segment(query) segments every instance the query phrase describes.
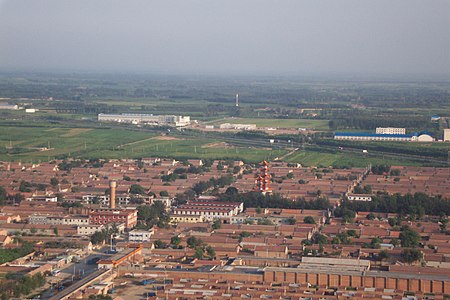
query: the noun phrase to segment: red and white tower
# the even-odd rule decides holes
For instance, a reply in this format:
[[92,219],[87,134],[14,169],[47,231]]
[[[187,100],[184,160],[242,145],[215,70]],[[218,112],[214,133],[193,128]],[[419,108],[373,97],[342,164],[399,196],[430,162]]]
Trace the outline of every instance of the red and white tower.
[[267,161],[263,161],[260,165],[259,173],[255,181],[255,185],[254,190],[263,194],[270,193],[272,192],[272,189],[270,188],[271,176],[269,173],[269,169],[268,165],[269,165]]

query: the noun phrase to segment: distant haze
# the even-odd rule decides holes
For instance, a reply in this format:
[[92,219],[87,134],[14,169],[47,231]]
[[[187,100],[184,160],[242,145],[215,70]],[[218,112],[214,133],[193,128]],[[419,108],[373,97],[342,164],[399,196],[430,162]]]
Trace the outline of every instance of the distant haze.
[[297,75],[320,74],[381,74],[450,75],[450,0],[212,0],[130,0],[124,1],[102,0],[38,0],[0,0],[0,71],[82,71],[105,72],[134,72],[176,74],[224,74]]

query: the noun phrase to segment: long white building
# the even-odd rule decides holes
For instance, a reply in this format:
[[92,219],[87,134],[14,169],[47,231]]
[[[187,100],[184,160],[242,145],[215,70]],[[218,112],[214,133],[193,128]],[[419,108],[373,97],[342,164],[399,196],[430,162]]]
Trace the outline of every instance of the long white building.
[[404,128],[385,127],[384,127],[377,127],[376,130],[376,134],[406,134],[406,129]]
[[402,134],[381,134],[363,133],[341,132],[336,132],[334,138],[334,139],[338,140],[361,141],[390,141],[413,142],[433,142],[435,139],[428,134],[426,133]]
[[98,114],[98,121],[103,122],[113,122],[135,124],[140,124],[163,125],[168,125],[180,127],[189,125],[191,121],[190,120],[190,116],[161,115],[143,114],[102,114]]

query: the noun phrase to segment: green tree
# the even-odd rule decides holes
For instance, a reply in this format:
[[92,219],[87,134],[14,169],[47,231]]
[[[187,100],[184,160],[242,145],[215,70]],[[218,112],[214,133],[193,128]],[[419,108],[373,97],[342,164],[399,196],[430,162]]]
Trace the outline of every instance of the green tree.
[[260,218],[259,220],[258,218],[257,224],[260,225],[273,225],[273,222],[270,220],[266,218]]
[[105,234],[103,232],[99,231],[97,231],[91,236],[91,240],[92,244],[96,245],[100,245],[104,243],[105,239]]
[[201,259],[203,258],[204,250],[200,247],[196,247],[195,249],[194,258]]
[[374,220],[376,218],[375,214],[371,213],[370,213],[365,217],[369,220]]
[[381,244],[382,240],[378,237],[374,237],[376,238],[372,238],[370,245],[371,248],[375,249],[379,249],[381,246]]
[[171,244],[175,246],[178,246],[181,242],[181,238],[177,236],[173,236],[171,239]]
[[378,255],[378,260],[382,261],[389,258],[389,253],[385,250],[383,250],[379,252]]
[[419,234],[418,233],[407,226],[404,226],[401,231],[399,236],[400,242],[402,247],[409,248],[417,247],[419,244],[420,239],[421,239]]
[[306,216],[305,218],[304,216],[303,222],[307,224],[316,224],[316,223],[313,217],[311,216]]
[[164,242],[158,239],[159,240],[154,241],[154,244],[155,248],[162,249],[162,248],[166,248],[167,246]]
[[318,233],[316,233],[313,238],[313,240],[314,240],[316,244],[328,244],[328,240],[326,236],[322,234]]
[[216,253],[214,249],[210,246],[207,246],[206,248],[207,256],[208,254],[209,258],[214,259],[216,255]]
[[59,183],[59,181],[56,177],[52,177],[50,180],[50,183],[52,187],[56,187]]
[[190,236],[187,240],[187,245],[188,247],[193,249],[195,248],[202,247],[204,243],[203,242],[201,239],[198,239],[194,236]]
[[237,188],[235,187],[228,187],[226,191],[225,192],[226,195],[237,195],[239,192]]
[[334,214],[337,217],[341,217],[345,223],[351,223],[356,216],[356,215],[355,211],[349,209],[344,207],[339,207],[335,209]]
[[31,183],[27,182],[23,180],[22,180],[19,187],[19,191],[22,192],[31,192],[31,185],[32,187]]
[[216,221],[215,219],[212,225],[212,229],[216,230],[221,228],[222,223],[220,219],[216,219]]
[[289,225],[295,225],[297,221],[294,217],[289,217],[291,218],[286,219],[286,223]]
[[145,190],[141,185],[137,184],[132,184],[129,191],[130,194],[138,194],[142,195],[147,193],[146,192]]
[[423,256],[421,251],[417,249],[404,249],[401,254],[401,255],[403,259],[406,263],[412,263],[421,259],[422,259]]
[[160,191],[160,193],[159,193],[161,197],[168,197],[169,195],[169,193],[167,191],[163,190],[164,191]]
[[4,205],[6,200],[7,200],[7,195],[8,197],[6,190],[4,188],[0,186],[0,205]]

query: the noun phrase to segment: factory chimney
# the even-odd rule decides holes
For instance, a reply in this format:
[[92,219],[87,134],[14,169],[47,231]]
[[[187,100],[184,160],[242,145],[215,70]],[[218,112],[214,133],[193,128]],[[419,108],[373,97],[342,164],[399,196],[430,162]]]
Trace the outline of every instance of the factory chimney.
[[236,102],[235,106],[238,107],[239,107],[239,94],[236,94]]
[[110,207],[111,209],[115,209],[115,205],[116,189],[117,184],[116,181],[111,181],[109,182],[110,190]]

